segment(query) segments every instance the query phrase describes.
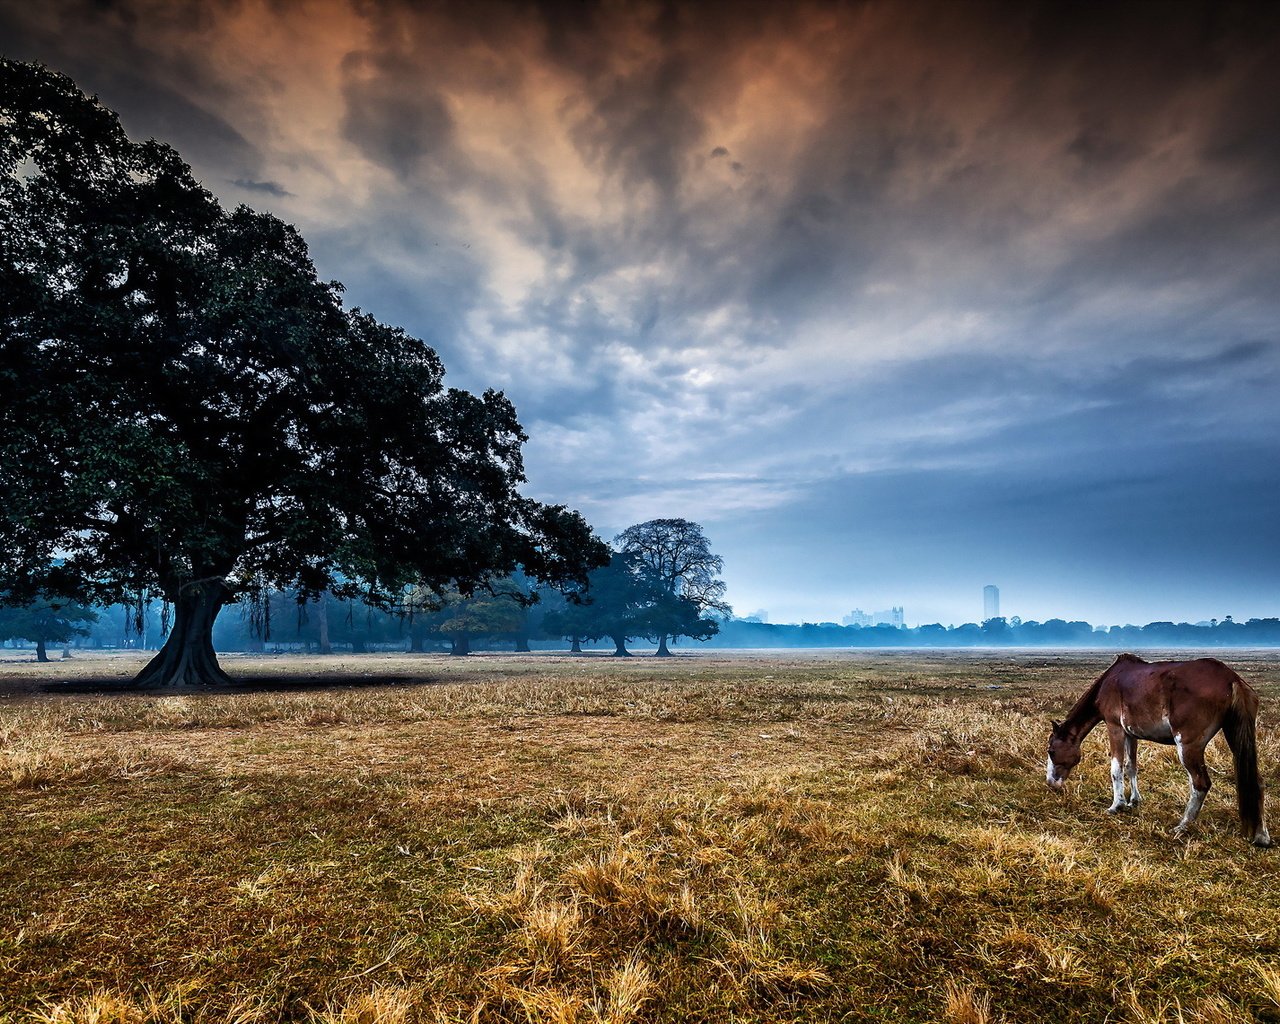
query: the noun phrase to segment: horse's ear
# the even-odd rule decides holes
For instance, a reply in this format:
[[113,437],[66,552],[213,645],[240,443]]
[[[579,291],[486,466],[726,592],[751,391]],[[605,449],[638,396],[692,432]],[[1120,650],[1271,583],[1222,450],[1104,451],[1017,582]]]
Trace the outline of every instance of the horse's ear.
[[1059,721],[1051,719],[1051,727],[1053,732],[1055,733],[1059,732],[1061,728],[1061,724]]

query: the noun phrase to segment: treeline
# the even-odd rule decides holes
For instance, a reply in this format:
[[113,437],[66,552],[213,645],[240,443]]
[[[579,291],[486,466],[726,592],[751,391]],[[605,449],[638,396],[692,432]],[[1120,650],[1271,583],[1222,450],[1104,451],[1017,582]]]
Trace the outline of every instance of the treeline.
[[[655,643],[659,657],[671,654],[668,645],[682,638],[705,640],[715,635],[730,609],[723,600],[722,559],[713,553],[700,525],[677,517],[636,524],[616,537],[607,562],[587,574],[579,587],[549,587],[521,571],[491,577],[473,586],[405,586],[392,604],[376,604],[328,587],[314,594],[300,588],[265,588],[222,610],[211,627],[213,649],[223,652],[305,651],[318,654],[396,649],[413,652],[442,651],[464,656],[474,648],[524,651],[565,641],[573,651],[606,639],[617,656],[629,656],[628,643],[643,639]],[[46,660],[49,646],[142,649],[156,647],[169,630],[170,607],[154,600],[92,609],[65,597],[45,597],[24,606],[0,606],[0,640],[19,646],[34,644],[39,660]]]
[[[213,634],[219,652],[327,652],[408,651],[462,653],[469,651],[600,650],[616,654],[617,644],[600,628],[618,620],[607,606],[573,605],[555,590],[540,590],[538,602],[526,605],[501,593],[459,598],[441,608],[397,614],[329,596],[301,605],[292,592],[271,594],[266,631],[248,607],[228,608],[218,620]],[[1255,618],[1239,623],[1229,618],[1209,625],[1160,621],[1141,625],[1098,627],[1082,621],[1011,622],[1003,619],[952,626],[933,624],[910,628],[844,626],[834,623],[773,624],[737,619],[719,619],[717,632],[695,638],[716,649],[929,647],[936,648],[1019,647],[1163,648],[1280,647],[1280,618]],[[50,637],[48,644],[90,648],[155,647],[161,642],[159,604],[144,610],[145,630],[139,634],[122,606],[97,610],[95,621],[77,621],[78,630]],[[626,640],[661,641],[653,622],[644,625],[644,604],[632,603]],[[593,636],[575,635],[565,624],[593,622],[585,631]],[[31,646],[10,635],[0,637],[15,646]]]
[[910,628],[845,626],[834,623],[775,624],[735,619],[720,624],[720,631],[708,644],[718,648],[768,648],[923,647],[955,648],[997,646],[1020,647],[1280,647],[1280,618],[1255,618],[1239,623],[1229,618],[1207,625],[1161,621],[1141,625],[1097,627],[1087,622],[1052,619],[1043,622],[997,619],[948,627],[937,623]]
[[658,657],[670,654],[668,645],[682,638],[704,641],[714,636],[730,610],[723,600],[722,559],[713,553],[699,523],[672,517],[633,525],[616,537],[607,563],[589,572],[581,587],[568,589],[543,586],[521,572],[498,577],[466,594],[455,588],[410,591],[393,610],[383,609],[323,592],[313,601],[300,591],[278,591],[259,604],[242,604],[238,616],[223,615],[213,627],[216,649],[254,651],[297,648],[321,654],[344,648],[356,652],[393,648],[415,651],[444,651],[461,656],[480,649],[521,651],[567,645],[572,652],[605,640],[615,656],[629,656],[628,644],[639,639],[655,644]]

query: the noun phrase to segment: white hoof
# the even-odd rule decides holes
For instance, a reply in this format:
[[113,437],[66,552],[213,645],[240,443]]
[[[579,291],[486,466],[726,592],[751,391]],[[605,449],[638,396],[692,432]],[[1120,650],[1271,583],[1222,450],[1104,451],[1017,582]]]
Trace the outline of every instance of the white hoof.
[[1264,828],[1257,832],[1251,842],[1253,845],[1262,848],[1268,848],[1274,845],[1268,831]]

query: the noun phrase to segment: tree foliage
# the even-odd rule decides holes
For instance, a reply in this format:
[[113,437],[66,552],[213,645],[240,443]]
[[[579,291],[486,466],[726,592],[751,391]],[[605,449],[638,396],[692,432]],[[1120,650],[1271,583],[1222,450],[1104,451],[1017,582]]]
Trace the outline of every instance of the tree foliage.
[[663,599],[656,602],[651,614],[649,635],[659,643],[658,655],[667,655],[667,637],[688,636],[705,640],[717,632],[718,626],[708,615],[729,616],[730,608],[723,598],[727,585],[719,577],[723,569],[723,559],[711,552],[709,542],[699,524],[681,518],[652,520],[631,526],[613,541],[625,553],[636,558],[645,566],[660,588]]
[[115,116],[66,79],[39,66],[0,61],[0,391],[0,584],[19,602],[49,588],[83,600],[120,601],[155,592],[175,606],[174,632],[139,682],[207,682],[222,679],[208,640],[214,615],[226,601],[270,587],[312,596],[324,589],[392,606],[407,586],[470,591],[518,567],[552,584],[580,580],[606,553],[579,514],[521,496],[523,433],[509,400],[495,391],[478,396],[444,386],[441,360],[422,342],[341,303],[341,286],[319,280],[301,235],[277,218],[242,207],[224,211],[169,146],[129,141]]

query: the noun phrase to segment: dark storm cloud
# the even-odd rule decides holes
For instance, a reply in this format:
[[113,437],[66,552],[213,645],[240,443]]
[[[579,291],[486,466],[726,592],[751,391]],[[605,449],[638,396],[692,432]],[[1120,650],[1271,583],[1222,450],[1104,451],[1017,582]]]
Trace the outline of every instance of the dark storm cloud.
[[256,166],[260,155],[239,129],[210,109],[219,101],[231,95],[204,66],[205,54],[188,61],[184,52],[152,45],[151,38],[171,36],[184,40],[184,50],[215,29],[220,15],[231,3],[167,4],[136,2],[91,3],[79,2],[40,4],[0,3],[0,51],[14,59],[39,60],[72,77],[83,90],[98,95],[105,104],[120,113],[127,129],[137,137],[153,137],[172,144],[193,164]]
[[449,153],[452,121],[442,99],[428,91],[412,88],[421,78],[415,63],[403,54],[351,54],[344,63],[344,111],[342,126],[345,137],[366,152],[372,160],[387,167],[402,178],[411,179],[432,156]]
[[[703,517],[733,566],[734,601],[783,616],[824,617],[794,587],[789,606],[773,597],[779,556],[764,553],[785,534],[813,602],[871,603],[848,586],[912,593],[966,586],[983,565],[1078,586],[1118,566],[1190,560],[1207,573],[1217,556],[1270,612],[1239,552],[1280,569],[1275,532],[1262,504],[1274,495],[1280,239],[1280,6],[1252,4],[422,4],[368,0],[319,8],[267,3],[176,5],[138,0],[131,4],[0,6],[9,52],[48,60],[119,108],[130,130],[172,140],[207,180],[272,197],[311,241],[321,272],[346,281],[349,298],[439,347],[456,384],[506,387],[530,431],[531,481],[548,497],[580,503],[606,534],[652,514]],[[1213,494],[1232,494],[1229,539],[1212,530]],[[1160,594],[1193,603],[1195,585],[1169,576]],[[862,558],[856,537],[875,536],[883,557]],[[1127,608],[1147,607],[1134,585]]]

